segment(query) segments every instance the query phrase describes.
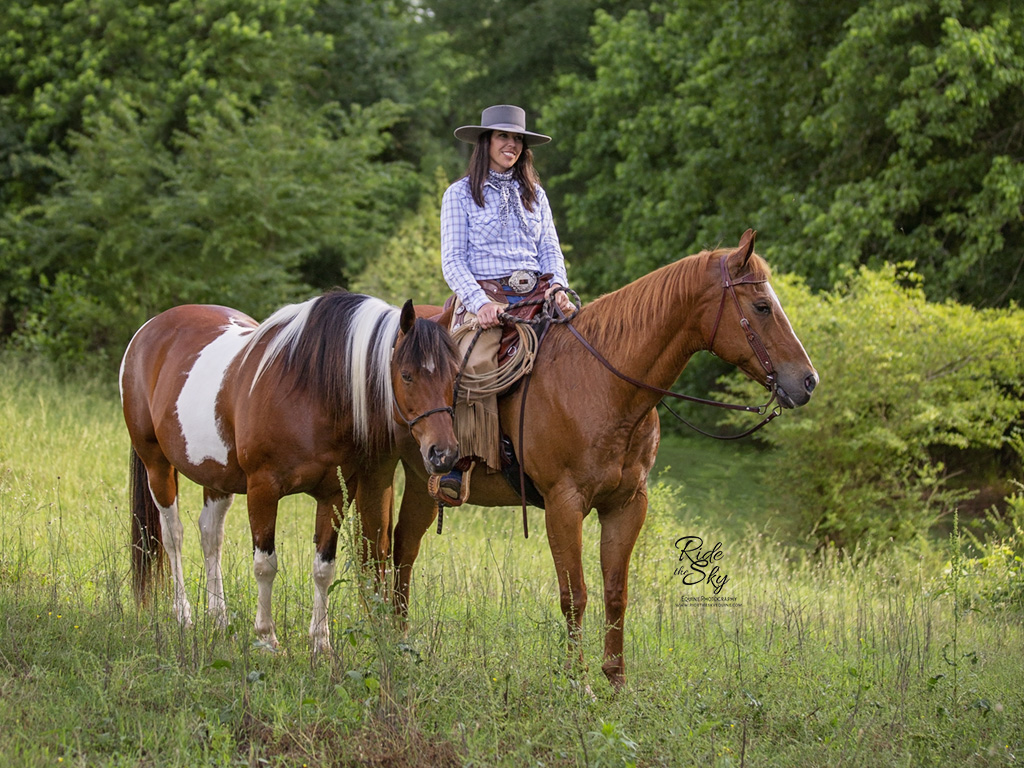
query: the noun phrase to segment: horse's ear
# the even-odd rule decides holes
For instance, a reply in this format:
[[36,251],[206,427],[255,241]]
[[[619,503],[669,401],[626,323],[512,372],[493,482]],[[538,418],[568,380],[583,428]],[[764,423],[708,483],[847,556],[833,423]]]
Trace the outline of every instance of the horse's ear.
[[412,329],[415,323],[416,318],[416,314],[412,300],[410,298],[402,307],[400,319],[400,328],[403,333],[409,333]]
[[734,271],[738,273],[745,269],[750,256],[754,253],[754,243],[756,236],[756,231],[753,229],[747,229],[742,236],[739,245],[730,258]]

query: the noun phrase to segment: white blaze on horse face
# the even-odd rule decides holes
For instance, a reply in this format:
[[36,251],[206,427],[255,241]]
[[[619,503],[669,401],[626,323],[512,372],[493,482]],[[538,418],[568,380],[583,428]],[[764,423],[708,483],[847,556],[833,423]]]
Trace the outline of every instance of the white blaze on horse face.
[[802,343],[793,330],[790,322],[773,288],[770,283],[765,283],[774,305],[773,310],[783,321],[785,329],[790,333],[803,352],[807,356]]
[[178,397],[176,409],[185,445],[187,459],[194,467],[209,459],[226,466],[228,461],[229,446],[220,430],[220,422],[216,410],[217,399],[222,387],[225,374],[230,364],[245,345],[252,331],[250,327],[244,327],[232,321],[217,338],[201,350],[190,371]]

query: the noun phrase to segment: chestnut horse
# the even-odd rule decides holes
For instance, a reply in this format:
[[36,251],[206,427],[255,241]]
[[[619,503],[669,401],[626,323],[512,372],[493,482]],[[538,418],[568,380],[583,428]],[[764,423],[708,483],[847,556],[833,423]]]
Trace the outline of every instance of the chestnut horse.
[[258,636],[270,646],[278,646],[271,611],[271,589],[277,569],[275,530],[279,499],[302,491],[316,500],[313,616],[309,629],[315,652],[330,649],[326,596],[334,576],[339,520],[347,500],[354,499],[362,522],[364,561],[376,560],[380,578],[390,545],[396,420],[406,427],[425,473],[448,471],[458,454],[451,409],[458,355],[445,329],[416,318],[411,301],[401,310],[372,297],[335,291],[300,304],[283,307],[261,324],[235,310],[218,306],[190,305],[173,308],[151,319],[135,334],[124,355],[119,376],[123,409],[133,448],[133,582],[138,599],[146,596],[153,566],[162,564],[161,543],[171,566],[174,614],[183,625],[192,623],[182,570],[182,530],[177,501],[177,472],[203,487],[205,499],[198,523],[206,566],[209,614],[220,627],[228,624],[220,562],[226,514],[235,494],[247,494],[258,595],[255,625]]
[[[565,325],[552,325],[537,355],[529,388],[521,387],[500,402],[501,421],[515,443],[516,453],[545,502],[546,528],[559,586],[561,608],[568,625],[570,665],[583,662],[579,639],[588,598],[582,568],[582,522],[596,508],[601,526],[601,553],[606,625],[603,671],[616,688],[624,684],[623,636],[629,561],[647,511],[647,481],[661,437],[656,409],[662,394],[636,385],[637,381],[667,390],[695,352],[707,349],[773,390],[780,405],[789,409],[807,403],[819,378],[769,284],[769,267],[753,250],[754,232],[748,229],[736,250],[722,249],[683,258],[581,308],[571,324],[614,368],[635,381],[629,382],[611,372]],[[407,482],[394,535],[395,590],[396,610],[407,612],[411,573],[424,534],[438,513],[422,482]],[[517,505],[521,499],[501,475],[475,470],[468,502],[484,506]],[[407,440],[401,447],[407,477],[424,475]],[[519,444],[519,417],[524,388],[528,399],[523,444]],[[438,310],[423,307],[418,310],[423,316]]]

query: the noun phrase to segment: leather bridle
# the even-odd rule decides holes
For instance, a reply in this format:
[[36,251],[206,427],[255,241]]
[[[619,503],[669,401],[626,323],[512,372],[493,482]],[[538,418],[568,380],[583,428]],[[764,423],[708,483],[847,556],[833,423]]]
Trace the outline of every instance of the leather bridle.
[[730,254],[724,254],[720,259],[723,293],[707,350],[715,354],[713,347],[722,316],[727,296],[731,294],[737,309],[740,319],[740,323],[746,336],[748,343],[767,375],[766,387],[770,390],[774,390],[775,380],[775,369],[766,348],[758,335],[751,327],[743,312],[735,290],[735,285],[745,285],[762,284],[769,281],[766,277],[757,277],[750,273],[734,281],[730,276],[727,263]]
[[414,426],[422,420],[437,413],[448,413],[449,417],[454,420],[454,408],[451,406],[444,406],[431,409],[426,411],[410,420],[403,414],[393,389],[392,393],[394,408],[395,411],[411,432]]
[[[776,380],[774,366],[763,342],[750,325],[744,314],[735,290],[735,285],[748,285],[766,283],[768,279],[750,274],[735,280],[729,276],[727,264],[731,253],[722,255],[720,262],[722,281],[722,296],[710,340],[706,348],[714,355],[713,346],[728,296],[732,296],[740,317],[740,324],[755,355],[767,375],[766,388],[771,394],[767,402],[759,406],[753,406],[725,403],[675,392],[642,382],[618,370],[580,334],[570,321],[565,323],[568,329],[593,356],[614,375],[636,387],[662,396],[661,404],[680,421],[702,435],[716,439],[729,440],[747,437],[781,414],[781,407],[777,405],[769,411],[776,398]],[[747,430],[735,435],[718,435],[704,431],[684,419],[665,402],[664,397],[727,409],[756,413],[766,418]]]

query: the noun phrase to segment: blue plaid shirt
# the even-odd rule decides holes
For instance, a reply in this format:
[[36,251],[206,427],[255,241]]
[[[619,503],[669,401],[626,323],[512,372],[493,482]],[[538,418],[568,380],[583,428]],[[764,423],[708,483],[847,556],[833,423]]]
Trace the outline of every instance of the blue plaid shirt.
[[516,270],[527,270],[553,275],[552,282],[568,287],[563,255],[559,243],[546,193],[538,185],[533,212],[522,208],[526,226],[512,213],[503,224],[499,216],[500,193],[488,180],[484,185],[484,208],[479,207],[473,200],[468,176],[453,183],[443,195],[440,218],[442,270],[445,280],[469,311],[477,314],[481,307],[490,301],[476,281],[506,277]]

